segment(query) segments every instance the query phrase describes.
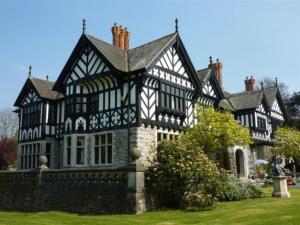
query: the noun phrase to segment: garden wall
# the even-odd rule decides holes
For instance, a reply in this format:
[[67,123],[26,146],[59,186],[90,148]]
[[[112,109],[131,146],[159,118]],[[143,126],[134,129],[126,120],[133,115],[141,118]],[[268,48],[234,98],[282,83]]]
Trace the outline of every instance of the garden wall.
[[136,213],[145,210],[144,205],[143,191],[144,185],[144,173],[137,171],[135,165],[130,168],[114,169],[84,169],[52,170],[17,171],[11,172],[0,172],[0,208],[6,210],[35,211],[56,210],[83,213]]

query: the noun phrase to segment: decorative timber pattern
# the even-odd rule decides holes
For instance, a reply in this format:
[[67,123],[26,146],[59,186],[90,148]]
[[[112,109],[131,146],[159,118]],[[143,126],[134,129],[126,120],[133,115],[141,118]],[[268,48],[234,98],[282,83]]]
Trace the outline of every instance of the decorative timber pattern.
[[83,49],[81,54],[78,59],[73,68],[66,83],[70,83],[72,82],[90,75],[98,74],[109,71],[109,69],[103,61],[98,55],[91,47],[88,47]]
[[22,103],[22,105],[26,105],[31,103],[40,101],[40,98],[39,97],[34,90],[35,89],[30,89],[29,93],[27,95],[24,99]]
[[278,103],[277,99],[276,99],[273,104],[271,110],[271,117],[275,118],[281,121],[284,121],[284,118],[283,113]]

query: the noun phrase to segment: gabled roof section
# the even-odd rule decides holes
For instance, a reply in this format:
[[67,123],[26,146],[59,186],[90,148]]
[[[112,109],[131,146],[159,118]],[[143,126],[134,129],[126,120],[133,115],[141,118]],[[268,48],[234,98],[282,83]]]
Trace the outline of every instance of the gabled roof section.
[[176,38],[177,34],[178,33],[173,33],[168,35],[148,43],[138,47],[129,50],[128,53],[128,59],[129,71],[133,71],[143,69],[147,69],[152,63],[169,44]]
[[135,71],[145,69],[153,62],[163,49],[177,37],[177,33],[173,33],[138,47],[131,49],[127,52],[122,49],[118,48],[113,45],[103,41],[91,35],[86,34],[82,34],[63,69],[58,78],[54,86],[54,90],[58,90],[62,88],[62,84],[67,76],[68,70],[72,65],[80,51],[86,44],[90,43],[98,52],[103,58],[112,68],[121,73],[126,73]]
[[264,93],[266,97],[268,103],[271,108],[276,98],[277,93],[278,89],[275,85],[274,87],[269,87],[264,89]]
[[286,110],[286,108],[281,96],[279,88],[276,86],[272,87],[269,87],[264,89],[264,93],[266,97],[267,101],[268,104],[271,109],[272,106],[276,99],[278,99],[278,104],[279,102],[282,111],[285,117],[285,119],[288,119],[288,114]]
[[56,100],[64,97],[63,96],[61,93],[52,90],[54,85],[54,82],[48,81],[37,78],[30,76],[32,77],[28,77],[15,103],[14,106],[19,107],[21,106],[21,103],[23,99],[27,92],[29,92],[31,88],[35,88],[34,89],[39,96],[41,98],[51,100]]
[[214,70],[210,68],[204,68],[206,69],[198,70],[197,71],[197,75],[198,79],[202,87],[208,80],[212,84],[217,93],[217,95],[219,99],[223,99],[225,97],[224,94],[224,93],[214,73]]
[[252,91],[250,92],[244,92],[232,94],[229,94],[227,100],[228,98],[228,100],[234,108],[235,110],[254,109],[258,107],[262,100],[264,96],[264,95],[263,91]]
[[112,45],[108,43],[98,39],[95,37],[91,35],[85,35],[85,36],[94,46],[113,66],[116,69],[120,71],[126,72],[128,71],[128,67],[126,58],[127,53],[123,50]]
[[220,101],[218,105],[218,107],[231,111],[235,111],[235,110],[231,104],[228,99],[225,98],[221,100]]
[[197,74],[199,81],[204,83],[205,82],[209,79],[212,71],[210,68],[204,68],[206,69],[199,70],[198,69]]
[[31,77],[28,79],[30,79],[41,98],[43,98],[51,100],[55,100],[61,98],[63,98],[63,95],[60,93],[52,90],[54,85],[54,82],[49,81],[40,79],[38,78]]

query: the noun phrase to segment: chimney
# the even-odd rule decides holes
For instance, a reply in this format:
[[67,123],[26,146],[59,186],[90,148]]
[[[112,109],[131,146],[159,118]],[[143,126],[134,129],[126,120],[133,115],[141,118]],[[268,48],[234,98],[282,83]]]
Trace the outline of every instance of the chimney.
[[214,70],[216,78],[218,81],[221,88],[223,89],[223,85],[222,72],[223,64],[219,61],[218,57],[215,63],[213,63],[212,58],[211,56],[210,58],[210,65],[209,63],[208,67]]
[[120,34],[120,25],[119,27],[117,23],[114,23],[114,24],[111,30],[112,30],[113,40],[113,44],[114,46],[119,48],[120,46],[120,42],[119,38]]
[[119,26],[120,30],[119,37],[119,48],[123,49],[124,51],[124,35],[125,37],[124,33],[125,34],[124,30],[120,24],[120,28]]
[[247,75],[245,80],[244,80],[246,92],[247,90],[248,92],[256,90],[256,87],[255,80],[252,76],[248,79]]
[[129,44],[130,34],[127,29],[128,28],[123,29],[122,26],[115,23],[112,28],[113,41],[113,45],[116,47],[120,48],[126,51],[128,51],[129,47]]
[[124,30],[124,50],[127,51],[129,50],[129,46],[130,34],[128,30],[127,29],[126,27]]

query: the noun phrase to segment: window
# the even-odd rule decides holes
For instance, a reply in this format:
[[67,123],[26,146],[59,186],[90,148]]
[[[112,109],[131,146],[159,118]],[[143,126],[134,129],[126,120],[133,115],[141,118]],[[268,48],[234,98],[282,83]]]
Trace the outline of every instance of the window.
[[21,146],[20,157],[21,162],[20,163],[20,169],[33,169],[38,167],[38,160],[40,153],[40,144],[38,143],[34,143],[36,144],[29,144],[23,145]]
[[157,142],[160,142],[164,140],[175,141],[173,140],[178,140],[179,135],[177,134],[171,134],[158,132],[157,135]]
[[71,137],[67,137],[67,145],[66,149],[67,153],[67,165],[70,165],[71,163]]
[[86,111],[86,97],[76,97],[76,113],[85,113]]
[[74,111],[74,104],[73,103],[74,99],[72,98],[67,98],[65,102],[66,106],[66,113],[68,114],[72,114]]
[[101,164],[112,164],[112,133],[104,133],[106,134],[95,135],[94,148],[94,162],[96,165]]
[[258,129],[262,131],[265,131],[266,129],[266,119],[259,117],[257,117],[257,121]]
[[173,110],[173,111],[184,112],[184,90],[162,83],[161,86],[161,105],[163,109],[169,109]]
[[93,95],[92,95],[88,97],[88,112],[90,113],[94,113],[98,112],[99,106],[99,95],[97,94]]
[[56,106],[53,104],[49,104],[49,116],[48,123],[51,124],[55,124],[55,116],[56,112],[55,114],[56,110]]
[[40,114],[40,105],[38,104],[34,104],[23,107],[22,126],[33,126],[39,124]]
[[76,164],[83,164],[84,162],[84,150],[85,140],[84,136],[78,136],[77,138],[76,153]]
[[87,105],[87,98],[82,96],[78,96],[74,97],[70,97],[66,99],[66,112],[67,114],[80,113],[86,113]]

